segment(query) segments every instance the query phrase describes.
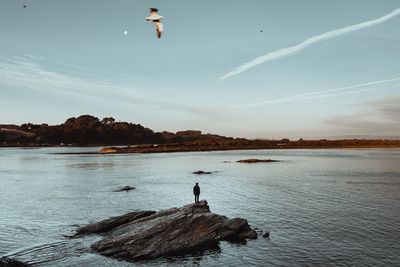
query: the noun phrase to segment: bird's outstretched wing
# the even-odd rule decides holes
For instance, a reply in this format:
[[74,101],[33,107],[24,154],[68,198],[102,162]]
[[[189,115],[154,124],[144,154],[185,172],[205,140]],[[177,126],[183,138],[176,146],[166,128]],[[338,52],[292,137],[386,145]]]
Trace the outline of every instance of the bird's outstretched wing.
[[144,18],[148,21],[155,21],[163,19],[165,17],[158,15],[151,15],[153,16],[146,17]]

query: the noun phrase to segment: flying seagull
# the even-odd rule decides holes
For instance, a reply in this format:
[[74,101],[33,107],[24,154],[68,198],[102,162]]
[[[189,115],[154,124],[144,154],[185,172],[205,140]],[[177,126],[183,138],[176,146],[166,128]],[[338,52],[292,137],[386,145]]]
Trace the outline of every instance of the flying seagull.
[[157,33],[157,37],[160,38],[163,31],[163,25],[161,22],[161,20],[165,17],[158,15],[158,9],[156,8],[150,8],[150,16],[145,18],[147,21],[151,21],[155,24]]

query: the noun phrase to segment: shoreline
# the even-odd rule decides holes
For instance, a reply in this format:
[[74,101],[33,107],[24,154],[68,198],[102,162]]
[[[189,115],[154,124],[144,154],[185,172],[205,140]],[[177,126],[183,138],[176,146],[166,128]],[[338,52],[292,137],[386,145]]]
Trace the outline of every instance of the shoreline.
[[48,154],[65,155],[110,155],[133,154],[152,154],[171,153],[175,153],[206,152],[210,152],[233,151],[238,151],[261,150],[318,150],[330,149],[334,150],[357,149],[363,150],[368,149],[400,149],[400,146],[374,146],[366,147],[368,146],[358,147],[350,147],[352,146],[344,147],[330,147],[273,147],[267,148],[263,147],[259,148],[236,148],[214,149],[209,149],[187,150],[163,150],[159,151],[157,150],[145,150],[123,151],[125,150],[120,151],[102,152],[103,151],[81,152],[62,152],[50,153]]
[[95,144],[91,145],[59,144],[52,145],[48,144],[43,145],[39,144],[1,144],[0,148],[23,149],[56,148],[81,148],[80,151],[54,152],[49,154],[86,155],[102,155],[127,154],[171,153],[194,152],[229,151],[260,150],[294,150],[305,149],[309,150],[336,149],[400,149],[400,140],[389,140],[381,139],[377,140],[357,139],[329,140],[325,139],[317,140],[306,140],[300,139],[296,141],[284,140],[277,141],[273,140],[258,140],[236,139],[204,139],[200,140],[187,142],[163,143],[152,143],[142,144],[120,145]]

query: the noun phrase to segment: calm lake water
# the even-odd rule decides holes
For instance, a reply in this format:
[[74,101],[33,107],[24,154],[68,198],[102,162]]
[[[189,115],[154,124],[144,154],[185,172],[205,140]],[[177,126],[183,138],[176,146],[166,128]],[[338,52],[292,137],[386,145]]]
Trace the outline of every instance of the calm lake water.
[[[400,150],[269,150],[123,155],[57,155],[48,153],[96,150],[98,148],[60,148],[18,149],[2,148],[0,152],[0,256],[7,255],[38,266],[193,266],[400,266]],[[271,231],[271,238],[251,240],[245,246],[222,242],[219,250],[209,251],[198,255],[136,263],[121,262],[95,254],[89,247],[98,237],[92,236],[81,239],[69,239],[63,236],[72,234],[79,225],[136,210],[158,210],[187,204],[193,201],[192,188],[195,182],[199,182],[202,192],[201,199],[207,199],[212,211],[230,217],[242,217],[247,219],[252,226]],[[271,158],[283,161],[278,163],[241,164],[234,161],[247,158]],[[116,188],[126,185],[136,186],[136,190],[128,192],[112,192]],[[219,171],[210,175],[197,176],[191,173],[199,169],[209,171]]]

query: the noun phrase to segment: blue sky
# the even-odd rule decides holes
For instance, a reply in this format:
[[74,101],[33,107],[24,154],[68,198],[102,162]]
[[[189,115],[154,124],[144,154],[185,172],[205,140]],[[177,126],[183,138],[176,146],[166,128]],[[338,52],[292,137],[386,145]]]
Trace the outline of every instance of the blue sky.
[[[63,123],[68,117],[90,114],[100,117],[112,116],[118,120],[138,123],[158,131],[163,130],[173,131],[195,129],[218,134],[256,138],[304,138],[346,135],[400,135],[400,15],[396,14],[384,21],[321,40],[285,56],[263,62],[225,79],[220,78],[247,63],[265,55],[298,45],[308,39],[318,40],[327,33],[381,18],[400,8],[399,0],[352,0],[322,1],[318,0],[202,1],[172,0],[164,1],[37,0],[33,1],[1,0],[0,6],[0,123],[46,122],[52,124]],[[157,7],[164,18],[165,33],[161,39],[157,39],[153,25],[145,20],[149,7]]]

